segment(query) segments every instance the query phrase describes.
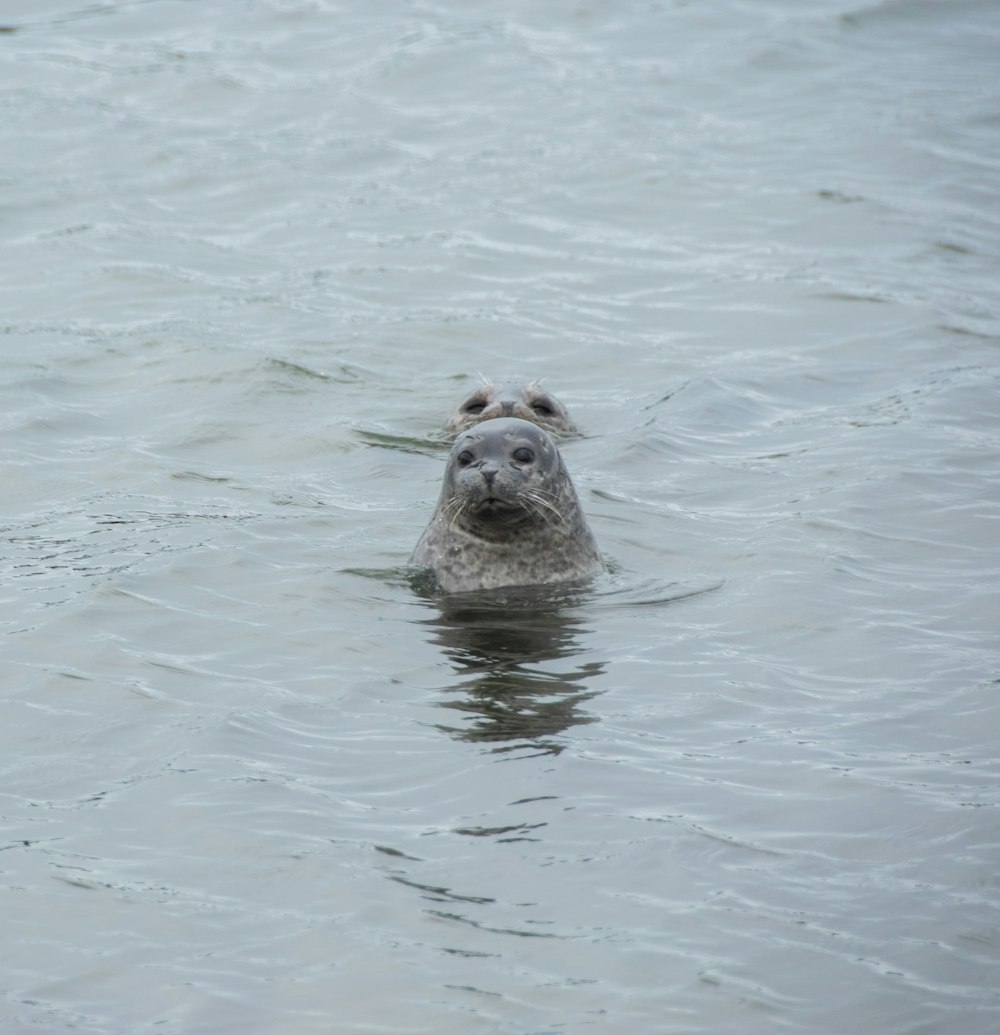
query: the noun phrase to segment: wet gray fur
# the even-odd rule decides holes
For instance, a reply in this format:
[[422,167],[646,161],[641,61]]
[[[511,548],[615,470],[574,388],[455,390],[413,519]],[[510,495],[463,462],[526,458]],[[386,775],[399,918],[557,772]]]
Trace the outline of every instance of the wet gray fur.
[[413,552],[411,563],[431,568],[444,591],[458,592],[507,586],[544,584],[581,578],[604,569],[600,554],[558,450],[549,434],[532,423],[514,417],[483,421],[460,435],[452,447],[436,511]]

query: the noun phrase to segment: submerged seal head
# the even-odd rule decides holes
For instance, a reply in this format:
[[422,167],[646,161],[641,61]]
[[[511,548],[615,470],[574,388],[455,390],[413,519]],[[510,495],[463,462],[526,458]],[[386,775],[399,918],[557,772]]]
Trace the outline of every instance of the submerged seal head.
[[483,422],[462,433],[453,445],[436,511],[412,554],[411,563],[431,568],[443,590],[450,592],[565,581],[593,574],[604,566],[557,447],[548,433],[533,424],[518,418],[498,418]]
[[514,417],[529,421],[551,432],[571,433],[577,430],[565,407],[552,395],[535,383],[524,385],[493,384],[489,383],[479,386],[462,400],[450,416],[445,426],[449,432],[459,432],[487,420],[505,417]]

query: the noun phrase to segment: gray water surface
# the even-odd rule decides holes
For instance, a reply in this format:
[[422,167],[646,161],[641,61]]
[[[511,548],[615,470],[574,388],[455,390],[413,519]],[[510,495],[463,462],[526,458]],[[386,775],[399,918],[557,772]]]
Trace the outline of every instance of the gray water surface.
[[[671,1035],[990,1035],[1000,1029],[1000,592],[1000,6],[984,0],[458,3],[454,0],[35,3],[2,8],[0,338],[0,1031],[316,1035],[337,1032]],[[582,426],[561,448],[611,570],[590,584],[444,598],[412,579],[404,564],[432,511],[445,461],[444,418],[479,376],[544,379]]]

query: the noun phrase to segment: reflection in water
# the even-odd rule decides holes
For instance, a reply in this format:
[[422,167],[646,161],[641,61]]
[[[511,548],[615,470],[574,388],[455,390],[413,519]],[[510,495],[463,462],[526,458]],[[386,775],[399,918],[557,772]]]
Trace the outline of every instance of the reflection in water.
[[439,724],[439,728],[460,740],[492,743],[496,752],[531,746],[543,752],[560,753],[563,745],[552,739],[569,727],[593,721],[579,712],[579,706],[597,693],[587,689],[587,681],[605,671],[602,662],[589,662],[567,670],[558,670],[550,663],[572,658],[581,651],[577,637],[582,627],[579,605],[587,596],[584,587],[563,585],[558,587],[524,587],[436,597],[433,603],[439,613],[426,621],[462,679],[448,689],[454,696],[441,706],[466,714],[462,726]]

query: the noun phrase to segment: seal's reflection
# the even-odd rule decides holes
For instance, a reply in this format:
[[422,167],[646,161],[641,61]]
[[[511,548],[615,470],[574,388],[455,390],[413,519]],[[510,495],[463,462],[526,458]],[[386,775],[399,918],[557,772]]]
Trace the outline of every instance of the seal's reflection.
[[466,715],[462,725],[439,724],[438,728],[461,740],[494,744],[493,751],[517,750],[529,746],[541,751],[559,753],[564,746],[552,738],[569,727],[594,721],[579,711],[580,705],[598,692],[587,688],[589,680],[605,671],[603,662],[591,661],[572,667],[552,664],[581,654],[579,635],[584,629],[580,605],[588,596],[584,587],[563,585],[558,587],[523,587],[435,597],[436,616],[424,621],[461,677],[441,706]]

